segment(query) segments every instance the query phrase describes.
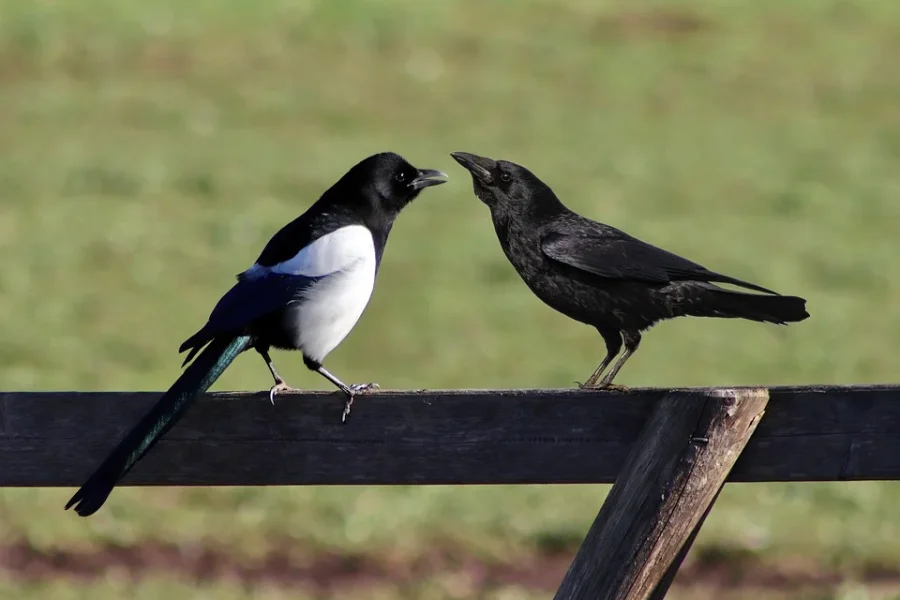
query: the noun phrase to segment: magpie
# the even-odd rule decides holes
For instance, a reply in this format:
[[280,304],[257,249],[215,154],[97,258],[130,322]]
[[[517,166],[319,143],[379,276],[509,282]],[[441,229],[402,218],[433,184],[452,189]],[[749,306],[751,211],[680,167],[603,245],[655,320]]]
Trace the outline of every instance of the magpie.
[[399,155],[389,152],[372,155],[352,167],[339,181],[326,191],[307,211],[275,234],[251,267],[237,276],[237,282],[218,302],[205,325],[181,345],[180,352],[189,351],[183,365],[190,363],[183,373],[66,504],[82,517],[91,515],[103,505],[116,484],[179,419],[197,395],[207,390],[239,354],[251,348],[262,356],[274,380],[269,399],[273,401],[276,393],[291,389],[276,370],[269,353],[270,348],[301,351],[305,365],[337,386],[347,397],[342,419],[346,419],[354,396],[378,384],[346,384],[323,367],[323,360],[350,333],[370,300],[386,242],[398,213],[426,188],[444,183],[448,176],[437,170],[417,169]]
[[[780,324],[801,321],[809,317],[803,298],[781,295],[760,286],[709,270],[698,264],[637,239],[614,227],[585,218],[565,207],[549,186],[524,167],[505,160],[495,160],[463,152],[455,152],[450,155],[471,173],[475,194],[490,210],[494,227],[504,253],[529,288],[541,301],[570,318],[596,328],[605,342],[607,355],[581,388],[628,389],[612,382],[624,364],[640,346],[642,333],[660,321],[683,316],[733,318]],[[750,293],[722,288],[715,283],[729,284],[761,293]],[[624,345],[625,352],[601,380],[603,374]]]

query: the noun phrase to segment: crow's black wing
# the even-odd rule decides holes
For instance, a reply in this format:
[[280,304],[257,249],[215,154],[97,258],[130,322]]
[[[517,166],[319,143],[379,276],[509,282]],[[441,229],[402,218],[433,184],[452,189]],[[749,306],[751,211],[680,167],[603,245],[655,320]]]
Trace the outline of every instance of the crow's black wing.
[[751,283],[713,272],[698,264],[667,251],[641,241],[613,228],[599,230],[583,230],[571,233],[551,232],[543,237],[541,243],[542,252],[550,259],[581,270],[602,278],[638,281],[656,284],[664,284],[674,281],[698,281],[727,283],[765,293],[778,294],[773,291]]

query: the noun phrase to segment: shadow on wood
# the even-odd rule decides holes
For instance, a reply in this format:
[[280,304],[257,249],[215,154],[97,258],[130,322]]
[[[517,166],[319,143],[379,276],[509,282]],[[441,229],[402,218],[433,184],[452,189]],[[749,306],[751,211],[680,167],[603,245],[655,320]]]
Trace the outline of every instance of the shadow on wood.
[[676,391],[663,398],[644,428],[555,596],[556,600],[644,600],[663,597],[674,576],[676,559],[696,531],[763,415],[769,398],[767,389],[714,390],[704,397]]

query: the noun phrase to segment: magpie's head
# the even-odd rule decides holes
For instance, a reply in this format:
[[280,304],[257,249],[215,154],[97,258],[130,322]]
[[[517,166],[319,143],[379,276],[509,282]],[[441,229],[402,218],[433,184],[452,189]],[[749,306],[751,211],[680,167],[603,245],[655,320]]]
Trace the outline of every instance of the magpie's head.
[[450,155],[471,174],[475,195],[494,212],[509,213],[529,213],[552,205],[557,206],[559,202],[549,187],[536,176],[523,166],[504,160],[496,160],[464,152],[454,152]]
[[440,171],[429,169],[417,169],[397,153],[385,152],[368,157],[353,167],[347,175],[355,184],[364,188],[380,209],[388,213],[396,214],[419,195],[422,190],[428,187],[442,184],[447,181],[447,175]]

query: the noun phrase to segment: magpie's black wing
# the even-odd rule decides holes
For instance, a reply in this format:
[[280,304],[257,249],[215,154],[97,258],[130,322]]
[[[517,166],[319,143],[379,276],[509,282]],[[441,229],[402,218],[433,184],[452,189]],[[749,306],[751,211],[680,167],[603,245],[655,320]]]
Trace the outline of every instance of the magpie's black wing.
[[696,281],[728,283],[761,292],[778,295],[773,291],[754,284],[711,271],[700,265],[667,251],[636,239],[614,228],[606,226],[600,227],[593,223],[594,227],[573,227],[571,232],[551,231],[542,238],[541,249],[548,258],[603,278],[639,281],[656,284],[664,284],[674,281]]
[[323,277],[310,277],[288,274],[269,273],[258,277],[242,277],[220,300],[210,315],[207,327],[213,329],[215,333],[238,330],[250,324],[257,319],[269,313],[301,300],[305,292]]
[[283,308],[292,303],[301,301],[306,293],[321,277],[309,277],[287,274],[268,273],[260,276],[239,276],[238,281],[219,301],[211,313],[206,325],[182,344],[178,351],[191,350],[183,363],[186,364],[207,343],[217,335],[228,333],[238,333],[258,319],[267,314]]

